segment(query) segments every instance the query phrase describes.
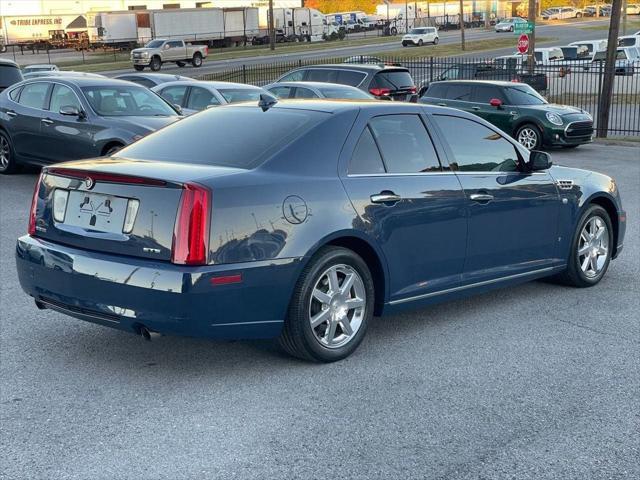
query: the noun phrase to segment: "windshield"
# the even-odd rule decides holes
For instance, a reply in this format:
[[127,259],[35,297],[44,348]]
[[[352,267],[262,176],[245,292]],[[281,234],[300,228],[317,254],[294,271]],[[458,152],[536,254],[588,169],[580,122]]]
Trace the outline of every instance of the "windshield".
[[350,88],[324,87],[320,87],[319,90],[325,98],[332,99],[372,99],[373,97],[365,92],[355,88],[352,89]]
[[[322,121],[330,117],[328,113],[306,110],[295,110],[272,108],[266,112],[254,107],[225,107],[217,109],[210,109],[184,119],[162,130],[162,134],[153,134],[135,143],[119,152],[120,156],[134,159],[168,161],[182,163],[191,163],[249,169],[254,168],[291,142],[299,138]],[[251,131],[251,139],[247,141],[247,127],[258,126]]]
[[238,89],[218,89],[218,91],[228,103],[235,103],[251,101],[258,101],[260,96],[264,91],[258,88],[253,89],[245,88]]
[[16,66],[0,64],[0,88],[4,88],[18,82],[22,81],[23,79],[22,75],[19,69]]
[[540,105],[545,104],[548,102],[532,88],[527,85],[521,85],[517,86],[513,86],[505,87],[505,90],[510,100],[510,104],[515,105]]
[[145,48],[159,48],[163,45],[164,41],[162,40],[155,40],[151,41],[145,45]]
[[82,87],[83,92],[94,111],[99,115],[104,116],[173,116],[177,113],[164,101],[154,93],[143,87],[131,85],[132,86],[104,86]]

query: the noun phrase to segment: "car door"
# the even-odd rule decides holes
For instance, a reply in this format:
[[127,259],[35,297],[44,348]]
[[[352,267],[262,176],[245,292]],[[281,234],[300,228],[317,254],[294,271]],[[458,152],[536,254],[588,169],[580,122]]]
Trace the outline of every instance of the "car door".
[[[94,143],[95,134],[102,128],[96,120],[88,118],[88,110],[81,102],[76,92],[66,85],[54,83],[52,89],[48,109],[42,120],[41,135],[42,146],[48,153],[49,162],[55,162],[88,158],[100,155]],[[84,113],[79,116],[64,115],[59,112],[66,107],[72,107]]]
[[527,172],[523,167],[526,154],[511,141],[479,121],[450,114],[433,114],[432,118],[444,140],[451,168],[459,179],[467,197],[468,213],[468,239],[464,271],[465,281],[481,281],[546,269],[563,262],[559,255],[558,221],[559,217],[560,197],[554,180],[547,171]]
[[[476,84],[473,89],[471,99],[474,104],[471,108],[471,112],[491,123],[505,132],[510,133],[513,131],[513,119],[517,117],[518,113],[517,108],[508,106],[508,100],[501,88],[495,85],[485,84]],[[489,103],[493,100],[499,100],[502,104],[498,106],[493,106]]]
[[361,113],[352,130],[342,152],[341,165],[341,179],[359,217],[353,227],[363,231],[375,241],[384,254],[389,270],[389,294],[391,303],[400,303],[445,289],[459,282],[464,263],[466,238],[465,198],[457,177],[442,168],[431,137],[425,125],[423,117],[413,110],[388,116],[381,108],[378,113],[369,109]]
[[170,47],[165,52],[164,56],[165,60],[175,61],[176,60],[183,60],[186,56],[186,52],[184,44],[182,41],[170,41],[166,44]]
[[473,113],[471,100],[473,85],[472,83],[451,83],[447,85],[446,94],[446,98],[443,102],[439,102],[438,104],[466,111]]
[[51,82],[40,81],[24,85],[16,102],[12,102],[12,108],[8,109],[6,113],[11,118],[10,127],[10,133],[15,151],[19,156],[39,161],[45,161],[50,153],[41,141],[42,120],[45,116],[45,109],[48,104]]

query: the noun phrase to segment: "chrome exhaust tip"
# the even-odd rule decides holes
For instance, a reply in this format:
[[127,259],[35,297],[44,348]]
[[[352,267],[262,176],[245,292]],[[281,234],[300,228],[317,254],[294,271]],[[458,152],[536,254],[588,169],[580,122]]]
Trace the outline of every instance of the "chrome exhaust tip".
[[140,330],[140,334],[144,340],[149,341],[156,338],[160,337],[160,333],[149,330],[147,327],[141,325]]

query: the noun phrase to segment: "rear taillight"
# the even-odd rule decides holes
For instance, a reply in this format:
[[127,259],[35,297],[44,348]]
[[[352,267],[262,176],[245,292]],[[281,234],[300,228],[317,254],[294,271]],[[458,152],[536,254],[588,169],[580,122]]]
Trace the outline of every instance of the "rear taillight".
[[411,87],[410,86],[409,92],[413,94],[417,93],[417,87],[415,86]]
[[33,194],[29,218],[28,229],[28,235],[35,235],[36,231],[36,219],[38,203],[38,199],[42,178],[42,173],[41,173],[36,183]]
[[187,182],[183,187],[182,193],[174,230],[171,261],[176,264],[195,265],[203,265],[207,263],[207,255],[209,248],[209,241],[211,202],[211,191],[202,185]]
[[391,89],[385,88],[370,88],[369,92],[373,95],[376,96],[383,96],[388,95],[391,93]]

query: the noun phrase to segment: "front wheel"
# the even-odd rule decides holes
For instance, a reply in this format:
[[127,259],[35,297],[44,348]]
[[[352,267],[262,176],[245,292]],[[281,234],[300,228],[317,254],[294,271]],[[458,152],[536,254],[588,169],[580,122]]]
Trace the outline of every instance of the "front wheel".
[[418,46],[421,47],[423,46],[423,41],[421,38],[418,42]]
[[18,168],[15,157],[10,138],[4,131],[0,131],[0,174],[10,174],[15,172]]
[[583,214],[575,231],[568,262],[567,269],[557,277],[562,283],[582,288],[596,285],[603,277],[608,269],[614,244],[613,239],[613,231],[610,217],[605,209],[598,205],[592,205]]
[[368,325],[373,315],[374,301],[374,283],[368,267],[361,257],[350,250],[339,247],[324,247],[313,257],[303,271],[296,285],[279,342],[283,349],[290,354],[302,359],[320,362],[332,362],[345,358],[354,352],[364,337]]
[[161,67],[162,63],[160,58],[156,56],[152,58],[150,65],[150,69],[153,71],[157,71],[161,69]]
[[202,56],[200,53],[196,52],[193,57],[192,60],[192,66],[196,68],[200,67],[202,65],[203,61]]
[[433,42],[434,45],[437,45],[439,42],[439,37],[436,37]]
[[516,140],[522,145],[529,150],[535,150],[540,148],[542,144],[542,135],[540,129],[536,126],[532,124],[525,124],[518,129],[516,133]]

